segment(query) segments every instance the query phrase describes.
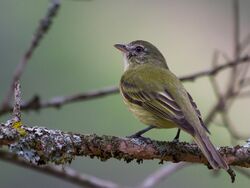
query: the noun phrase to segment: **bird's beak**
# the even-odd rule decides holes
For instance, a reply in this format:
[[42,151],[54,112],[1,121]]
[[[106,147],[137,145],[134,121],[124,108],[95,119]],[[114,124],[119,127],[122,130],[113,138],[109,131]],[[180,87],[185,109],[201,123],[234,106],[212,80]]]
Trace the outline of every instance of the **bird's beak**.
[[129,52],[129,51],[126,45],[124,44],[116,44],[113,46],[122,52],[125,53]]

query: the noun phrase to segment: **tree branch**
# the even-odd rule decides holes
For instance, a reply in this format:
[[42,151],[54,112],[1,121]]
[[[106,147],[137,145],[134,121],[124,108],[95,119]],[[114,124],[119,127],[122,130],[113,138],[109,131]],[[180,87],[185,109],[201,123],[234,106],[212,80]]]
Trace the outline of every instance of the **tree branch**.
[[165,177],[169,177],[172,173],[177,171],[177,170],[181,169],[189,164],[190,163],[183,162],[181,162],[177,164],[173,164],[173,163],[166,166],[164,166],[157,170],[151,174],[144,180],[143,181],[138,187],[139,188],[148,188],[155,187],[155,185],[160,183],[161,182],[167,178]]
[[[32,99],[28,101],[23,103],[21,106],[22,111],[39,110],[45,108],[49,108],[53,107],[55,108],[59,108],[64,105],[75,102],[83,101],[97,98],[102,97],[109,95],[118,93],[119,91],[118,87],[114,86],[110,86],[112,87],[107,87],[100,89],[71,95],[67,96],[58,96],[50,99],[46,101],[41,101],[40,97],[36,95]],[[0,109],[0,116],[12,111],[12,106],[7,106],[4,108]]]
[[[31,162],[35,164],[45,164],[49,163],[60,164],[70,163],[76,156],[83,156],[96,157],[103,161],[110,159],[110,158],[123,159],[128,162],[135,160],[139,163],[143,160],[147,160],[158,159],[162,161],[167,161],[178,162],[183,161],[195,163],[203,163],[209,166],[207,161],[200,150],[197,145],[183,142],[178,143],[174,142],[169,142],[153,141],[149,139],[121,138],[113,136],[82,135],[80,134],[67,133],[57,130],[50,130],[46,128],[38,127],[29,127],[21,126],[22,130],[13,128],[11,122],[9,121],[5,124],[1,124],[0,129],[0,145],[9,145],[11,151]],[[250,147],[245,147],[238,146],[234,147],[221,147],[219,151],[229,165],[245,167],[250,167]]]
[[223,65],[217,66],[218,67],[212,69],[199,72],[186,76],[180,78],[180,80],[185,81],[193,81],[198,78],[205,76],[213,76],[220,72],[221,71],[227,68],[231,68],[239,65],[240,64],[244,64],[249,62],[250,58],[248,55],[246,56],[245,56],[236,60],[225,63]]
[[[239,7],[239,0],[232,0],[233,23],[233,58],[236,62],[238,60],[240,53],[240,27]],[[229,89],[231,93],[233,93],[235,89],[236,84],[235,83],[237,82],[238,74],[239,67],[236,67],[236,66],[232,68],[232,70],[229,81],[229,85],[228,89]]]
[[17,80],[14,85],[14,101],[13,114],[13,118],[12,118],[14,122],[18,122],[21,121],[21,91],[20,84],[19,80]]
[[241,44],[240,48],[242,49],[240,49],[242,53],[250,44],[250,33],[248,33],[246,37],[245,37],[241,43]]
[[[210,81],[213,88],[213,90],[216,96],[217,100],[221,98],[222,96],[222,94],[220,90],[219,85],[217,82],[216,77],[212,76],[209,76]],[[220,55],[219,51],[215,51],[213,57],[212,63],[212,67],[215,68],[218,66],[218,62],[219,56]]]
[[80,174],[72,169],[68,167],[63,167],[50,165],[42,166],[38,166],[34,164],[30,163],[25,160],[20,158],[16,155],[15,154],[4,151],[0,151],[0,159],[17,165],[37,171],[43,173],[51,175],[60,179],[71,183],[77,185],[85,187],[94,188],[116,188],[120,187],[116,184],[112,182],[104,180],[85,174]]
[[27,50],[24,54],[16,68],[14,72],[10,87],[1,105],[3,109],[9,105],[10,99],[12,96],[15,84],[16,81],[19,80],[28,62],[31,58],[35,50],[39,45],[39,44],[52,25],[53,18],[57,15],[60,5],[60,0],[51,0],[51,4],[49,6],[46,14],[44,18],[40,21],[35,33],[34,34],[32,39]]

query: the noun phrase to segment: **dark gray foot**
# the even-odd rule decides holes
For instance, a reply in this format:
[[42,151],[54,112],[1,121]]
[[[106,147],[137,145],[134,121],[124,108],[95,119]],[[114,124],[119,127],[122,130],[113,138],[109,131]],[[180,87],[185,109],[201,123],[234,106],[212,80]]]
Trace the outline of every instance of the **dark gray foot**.
[[148,127],[139,131],[135,133],[130,136],[126,136],[129,138],[138,138],[142,137],[143,134],[152,129],[156,127],[154,126],[148,126]]
[[176,135],[173,140],[173,142],[179,142],[180,133],[181,129],[179,127]]

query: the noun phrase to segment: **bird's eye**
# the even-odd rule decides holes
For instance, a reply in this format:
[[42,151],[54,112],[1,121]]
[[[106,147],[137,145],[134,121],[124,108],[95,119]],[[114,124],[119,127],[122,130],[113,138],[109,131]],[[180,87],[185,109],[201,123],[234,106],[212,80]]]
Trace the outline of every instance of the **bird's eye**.
[[136,52],[139,53],[145,50],[144,49],[144,48],[140,46],[137,46],[135,49]]

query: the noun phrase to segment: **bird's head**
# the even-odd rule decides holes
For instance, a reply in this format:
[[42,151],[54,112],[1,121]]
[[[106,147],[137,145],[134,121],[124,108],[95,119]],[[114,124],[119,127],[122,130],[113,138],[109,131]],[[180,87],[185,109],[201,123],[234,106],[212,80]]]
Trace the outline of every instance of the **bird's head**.
[[122,52],[124,56],[125,70],[130,67],[133,67],[142,65],[146,64],[150,64],[163,67],[164,68],[168,68],[164,57],[161,53],[155,46],[148,42],[147,41],[137,40],[138,41],[134,41],[128,44],[115,44],[114,46]]

